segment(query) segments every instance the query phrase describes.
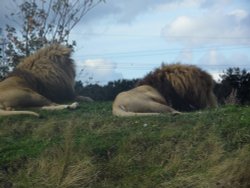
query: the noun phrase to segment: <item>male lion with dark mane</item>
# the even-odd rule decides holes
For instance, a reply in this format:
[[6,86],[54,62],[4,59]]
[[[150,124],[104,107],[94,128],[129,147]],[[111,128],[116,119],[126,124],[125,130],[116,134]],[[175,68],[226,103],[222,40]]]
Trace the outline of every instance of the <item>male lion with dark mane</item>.
[[74,86],[75,70],[74,63],[70,56],[72,51],[70,48],[57,44],[53,44],[37,51],[36,53],[26,58],[9,74],[7,78],[0,82],[0,116],[6,115],[27,114],[36,116],[40,115],[31,111],[19,111],[14,109],[18,108],[35,107],[41,107],[42,109],[51,110],[64,109],[66,108],[73,109],[77,107],[79,103],[75,102],[70,105],[62,105],[56,104],[63,102],[73,100],[76,98],[74,90]]
[[212,78],[208,73],[193,65],[175,64],[163,65],[147,75],[137,83],[137,87],[131,90],[118,94],[113,104],[113,114],[119,116],[148,115],[156,115],[162,113],[168,113],[177,114],[183,112],[198,110],[211,107],[217,107],[217,101],[213,91],[214,82]]

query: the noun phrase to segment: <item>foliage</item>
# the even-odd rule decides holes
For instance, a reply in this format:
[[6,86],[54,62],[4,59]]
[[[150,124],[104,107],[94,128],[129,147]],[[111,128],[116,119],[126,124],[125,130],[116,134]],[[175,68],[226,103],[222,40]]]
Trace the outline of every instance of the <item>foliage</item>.
[[221,75],[221,79],[222,79],[221,83],[217,84],[216,89],[216,93],[218,97],[219,101],[224,102],[224,101],[232,92],[236,92],[238,101],[242,104],[249,104],[250,102],[250,73],[245,70],[247,69],[233,68],[229,68]]
[[111,116],[111,102],[96,102],[89,104],[81,104],[80,109],[70,112],[66,110],[53,112],[39,111],[44,117],[39,119],[32,117],[0,117],[0,187],[111,187],[167,187],[171,188],[184,187],[239,187],[246,188],[250,186],[250,176],[249,172],[250,164],[250,129],[249,125],[250,119],[250,107],[226,106],[212,110],[188,113],[178,116],[165,115],[144,117],[130,117],[122,118]]
[[[0,66],[0,81],[6,77],[9,70],[8,66],[4,66]],[[1,62],[0,64],[1,65]]]
[[18,1],[12,0],[16,7],[18,11],[17,12],[13,12],[6,17],[15,25],[6,25],[7,38],[9,42],[6,50],[6,54],[9,59],[9,66],[14,67],[19,61],[21,57],[25,57],[29,55],[33,52],[39,49],[45,45],[51,43],[62,43],[71,46],[77,45],[75,41],[69,42],[69,36],[71,31],[82,18],[94,7],[103,0],[26,0]]
[[77,93],[77,94],[82,95],[88,96],[97,101],[110,101],[114,100],[118,93],[132,89],[134,87],[138,80],[136,79],[129,80],[123,79],[124,80],[119,80],[111,82],[110,81],[107,85],[101,86],[97,84],[92,84],[84,86],[83,85],[81,81],[76,82],[75,88]]
[[[217,97],[220,104],[230,103],[233,104],[250,104],[250,73],[245,70],[247,69],[232,68],[228,68],[221,76],[221,82],[215,84],[215,88],[214,91]],[[138,78],[133,80],[121,80],[110,82],[106,85],[103,86],[96,84],[83,85],[82,81],[77,81],[75,88],[78,94],[88,96],[98,101],[109,101],[114,100],[117,94],[123,91],[126,91],[134,87],[138,81]]]
[[0,28],[0,81],[4,78],[9,70],[8,66],[6,65],[6,61],[4,49],[6,44],[6,41],[3,36],[2,32],[2,28]]

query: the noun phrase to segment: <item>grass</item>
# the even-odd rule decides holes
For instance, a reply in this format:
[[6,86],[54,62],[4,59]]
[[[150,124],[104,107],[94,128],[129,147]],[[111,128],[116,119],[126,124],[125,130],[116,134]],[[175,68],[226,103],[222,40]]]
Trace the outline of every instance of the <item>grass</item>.
[[200,188],[229,187],[250,187],[250,107],[232,106],[226,106],[211,110],[189,113],[177,116],[166,115],[146,117],[130,117],[122,118],[111,116],[111,102],[96,102],[89,104],[81,104],[80,108],[74,111],[66,111],[54,112],[38,111],[44,117],[39,119],[30,116],[0,117],[0,187],[59,187],[83,187],[110,188],[114,187],[127,188],[140,188],[165,187],[169,188],[194,187]]

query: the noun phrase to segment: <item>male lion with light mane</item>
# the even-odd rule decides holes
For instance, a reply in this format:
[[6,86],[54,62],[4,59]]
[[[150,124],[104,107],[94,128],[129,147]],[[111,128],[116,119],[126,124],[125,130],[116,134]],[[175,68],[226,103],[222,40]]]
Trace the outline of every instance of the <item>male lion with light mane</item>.
[[138,82],[137,87],[131,90],[118,94],[113,104],[113,114],[119,116],[148,115],[154,115],[164,113],[178,114],[184,112],[202,109],[217,106],[217,101],[213,91],[214,82],[211,75],[197,67],[192,65],[175,64],[165,65],[164,64],[160,67],[146,75],[143,79]]
[[56,104],[75,99],[74,85],[75,71],[74,63],[70,56],[72,51],[70,48],[57,44],[53,44],[37,51],[36,53],[26,58],[9,74],[7,78],[0,83],[0,116],[8,115],[25,114],[40,116],[36,113],[31,111],[19,111],[14,109],[18,108],[35,107],[39,107],[46,110],[57,110],[69,108],[70,109],[75,109],[78,105],[77,101],[71,104],[72,105]]

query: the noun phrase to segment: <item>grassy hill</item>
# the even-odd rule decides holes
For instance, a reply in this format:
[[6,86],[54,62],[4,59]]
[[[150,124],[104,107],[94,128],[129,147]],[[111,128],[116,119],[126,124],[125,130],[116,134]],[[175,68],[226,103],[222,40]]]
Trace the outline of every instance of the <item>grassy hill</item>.
[[111,188],[115,187],[126,188],[144,188],[163,187],[172,188],[193,187],[197,188],[232,187],[250,187],[250,107],[228,106],[206,111],[183,114],[178,116],[164,115],[152,117],[131,117],[122,118],[111,116],[111,102],[95,103],[89,104],[81,104],[80,108],[74,111],[49,112],[39,111],[43,118],[38,118],[26,116],[6,117],[0,117],[0,187],[34,187],[38,188],[53,187],[78,187]]

